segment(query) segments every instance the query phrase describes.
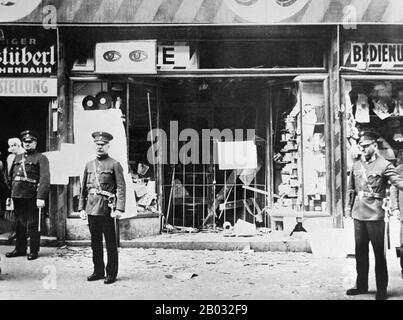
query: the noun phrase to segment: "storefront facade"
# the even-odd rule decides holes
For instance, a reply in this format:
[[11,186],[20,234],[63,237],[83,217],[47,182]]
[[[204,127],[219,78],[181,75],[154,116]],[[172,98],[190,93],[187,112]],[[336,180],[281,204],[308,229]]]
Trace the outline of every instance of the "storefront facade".
[[[115,122],[99,106],[99,97],[104,95],[110,103],[110,113],[118,113],[123,122],[121,126],[126,140],[118,142],[127,150],[128,168],[136,197],[137,217],[130,218],[137,223],[143,218],[144,223],[158,232],[163,222],[175,226],[202,229],[221,227],[226,221],[234,225],[239,218],[268,228],[272,223],[267,208],[278,209],[280,215],[286,211],[331,218],[330,181],[326,179],[325,172],[329,165],[330,148],[325,148],[330,136],[327,60],[330,40],[323,29],[320,34],[317,28],[299,28],[304,40],[295,39],[296,27],[286,27],[275,30],[252,27],[245,28],[221,27],[213,31],[209,28],[180,26],[170,28],[151,27],[143,31],[137,28],[110,28],[106,30],[83,28],[77,33],[75,28],[60,28],[61,39],[70,44],[76,41],[76,47],[83,48],[84,39],[77,39],[77,34],[91,35],[92,43],[85,40],[89,50],[79,50],[80,58],[73,52],[66,53],[71,65],[69,80],[74,143],[78,144],[77,137],[88,130],[89,122],[94,118],[94,128],[98,126],[101,118],[105,115],[104,131],[114,131],[110,124]],[[217,151],[217,140],[255,141],[257,167],[253,170],[220,166],[214,156]],[[118,62],[114,68],[111,61],[99,61],[127,55],[140,48],[145,56],[155,55],[156,64],[141,70],[121,71]],[[71,189],[71,209],[77,202],[78,194]],[[157,154],[158,164],[150,161],[149,154]],[[315,180],[308,189],[302,180],[311,181],[314,173]],[[310,151],[312,157],[303,164],[302,157]],[[155,54],[146,48],[151,42],[156,47]],[[67,219],[73,219],[78,216],[74,209]],[[156,137],[146,136],[154,129]],[[133,46],[128,52],[124,47],[128,45]],[[277,201],[276,195],[281,196],[281,201]]]
[[[59,151],[54,159],[69,159],[65,174],[55,165],[55,178],[50,197],[50,216],[56,217],[56,227],[53,233],[61,241],[89,238],[87,227],[79,218],[77,208],[82,164],[92,156],[90,130],[112,131],[115,137],[110,154],[123,163],[128,187],[127,217],[120,220],[121,238],[126,240],[159,233],[166,224],[176,227],[207,229],[223,228],[225,223],[235,224],[238,219],[277,230],[286,228],[284,218],[302,218],[307,229],[317,226],[343,227],[344,199],[351,145],[351,120],[345,93],[351,86],[354,92],[366,84],[354,81],[367,74],[366,82],[378,81],[360,59],[364,54],[363,43],[369,34],[375,43],[392,42],[382,37],[399,27],[383,27],[384,33],[353,23],[397,20],[394,1],[347,4],[337,0],[324,2],[319,6],[310,0],[282,1],[174,1],[122,1],[117,5],[108,1],[74,3],[70,1],[41,3],[24,17],[15,18],[16,23],[41,23],[58,34],[59,55],[56,119],[51,108],[48,118],[58,129],[48,129],[49,143],[45,151]],[[247,146],[252,140],[251,159],[257,164],[252,167],[220,162],[218,150],[228,150],[227,140],[235,140]],[[397,62],[402,52],[395,39],[393,49],[378,49],[382,61],[383,50],[393,51]],[[347,48],[351,48],[354,61],[348,60]]]
[[[16,137],[20,138],[21,131],[29,129],[38,132],[39,136],[37,149],[41,152],[57,149],[58,115],[57,93],[58,59],[58,45],[57,30],[49,30],[45,31],[40,27],[12,26],[1,26],[0,31],[0,101],[1,109],[0,125],[1,129],[0,138],[0,157],[6,171],[10,170],[10,163],[7,163],[7,158],[10,153],[8,143],[8,139]],[[57,226],[56,217],[49,213],[55,209],[48,203],[45,209],[42,229],[44,234],[57,236]],[[1,233],[5,232],[10,227],[11,221],[2,221],[0,225]]]
[[355,31],[346,31],[342,33],[343,49],[341,75],[341,96],[342,102],[345,107],[345,129],[344,133],[346,145],[345,149],[345,177],[350,174],[351,165],[357,155],[357,134],[364,129],[377,132],[381,136],[380,152],[385,158],[396,166],[402,164],[402,140],[401,136],[402,128],[401,120],[402,116],[401,108],[403,71],[402,66],[402,39],[400,26],[385,26],[374,28],[374,26],[367,26]]

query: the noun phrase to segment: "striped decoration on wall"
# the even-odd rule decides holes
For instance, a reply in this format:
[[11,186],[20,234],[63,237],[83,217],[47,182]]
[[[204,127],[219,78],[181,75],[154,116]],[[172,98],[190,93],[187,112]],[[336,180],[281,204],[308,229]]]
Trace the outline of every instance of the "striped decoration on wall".
[[337,34],[334,35],[331,43],[329,64],[330,76],[330,96],[332,108],[330,108],[331,112],[332,129],[332,173],[334,178],[332,195],[333,197],[332,206],[334,209],[333,215],[334,227],[340,228],[343,227],[343,185],[342,148],[344,148],[342,141],[342,123],[343,119],[342,114],[340,111],[340,98],[339,94],[340,90],[339,65],[340,61],[339,56],[339,34],[337,29]]
[[[57,23],[106,23],[115,24],[138,23],[188,23],[229,24],[254,23],[260,24],[280,23],[302,23],[306,24],[315,23],[370,22],[403,22],[403,1],[399,0],[254,0],[250,1],[242,0],[62,0],[43,0],[33,12],[17,21],[27,23],[41,23],[44,18],[43,7],[50,4],[57,8]],[[0,23],[1,21],[1,11],[0,7]],[[281,16],[277,15],[277,9]]]

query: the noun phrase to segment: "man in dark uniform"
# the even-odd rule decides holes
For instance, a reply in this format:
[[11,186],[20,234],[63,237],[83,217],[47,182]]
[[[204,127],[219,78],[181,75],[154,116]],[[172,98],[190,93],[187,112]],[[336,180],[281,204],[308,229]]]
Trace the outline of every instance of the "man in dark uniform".
[[[396,187],[392,186],[390,190],[390,194],[391,206],[392,214],[398,218],[399,218],[400,222],[400,247],[396,247],[396,253],[397,253],[400,260],[401,274],[402,278],[403,276],[403,192],[398,190]],[[403,164],[401,164],[396,167],[396,169],[399,174],[403,175]]]
[[21,133],[21,138],[23,142],[23,146],[26,152],[22,154],[18,154],[13,161],[10,171],[9,183],[11,184],[11,198],[13,199],[16,222],[16,246],[13,252],[6,253],[6,257],[14,257],[26,255],[27,245],[27,237],[30,236],[30,254],[27,256],[28,260],[34,260],[38,257],[38,253],[40,248],[40,240],[38,208],[45,208],[45,201],[48,197],[50,185],[50,181],[49,162],[46,156],[36,151],[38,135],[35,131],[27,130]]
[[6,199],[8,195],[8,185],[6,177],[4,170],[4,166],[2,161],[0,161],[0,215],[3,215],[5,212],[6,203]]
[[362,154],[361,159],[356,161],[353,165],[348,187],[346,215],[354,219],[355,246],[356,269],[357,273],[356,286],[347,290],[346,295],[353,295],[368,293],[369,254],[369,242],[371,242],[375,257],[375,267],[376,285],[377,289],[376,296],[377,301],[387,299],[388,272],[387,269],[385,243],[385,213],[382,206],[388,184],[388,180],[398,189],[403,190],[403,177],[399,175],[394,166],[378,154],[378,144],[377,140],[379,137],[375,132],[369,131],[361,132],[359,143],[362,149]]
[[105,278],[105,267],[103,257],[103,250],[102,235],[104,235],[106,244],[107,254],[106,278],[103,283],[108,284],[115,282],[118,272],[118,259],[117,240],[114,220],[118,214],[122,214],[125,209],[125,182],[122,167],[120,163],[108,155],[110,145],[109,142],[113,139],[112,135],[106,132],[95,132],[92,134],[96,147],[97,155],[96,159],[91,161],[86,164],[83,176],[79,205],[80,217],[85,220],[88,216],[89,227],[91,235],[91,244],[93,255],[94,273],[87,278],[88,281],[93,281]]

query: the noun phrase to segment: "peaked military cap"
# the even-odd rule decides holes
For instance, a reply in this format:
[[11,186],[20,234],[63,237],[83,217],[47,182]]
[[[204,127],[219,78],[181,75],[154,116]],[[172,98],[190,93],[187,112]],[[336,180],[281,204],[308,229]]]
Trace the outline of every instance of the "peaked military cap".
[[39,136],[36,131],[30,130],[25,130],[21,132],[20,136],[22,141],[29,140],[33,140],[37,141]]
[[113,138],[113,137],[110,133],[102,131],[97,131],[92,133],[92,138],[93,136],[94,140],[95,143],[100,142],[109,143]]
[[376,132],[372,131],[362,131],[360,134],[359,144],[362,146],[365,146],[371,144],[375,142],[379,139],[379,135]]

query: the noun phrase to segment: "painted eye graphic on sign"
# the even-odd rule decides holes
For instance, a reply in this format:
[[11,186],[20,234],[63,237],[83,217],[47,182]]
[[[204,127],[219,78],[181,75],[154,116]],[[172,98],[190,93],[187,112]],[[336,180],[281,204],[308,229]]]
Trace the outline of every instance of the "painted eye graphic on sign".
[[298,0],[276,0],[277,4],[281,5],[279,6],[287,7],[292,5]]
[[0,1],[0,5],[8,6],[12,6],[16,4],[16,2],[14,1],[2,1],[1,3]]
[[258,1],[259,0],[235,0],[238,4],[246,6],[248,6],[252,5]]
[[111,51],[108,51],[103,54],[103,58],[107,61],[109,62],[113,62],[119,60],[121,58],[121,54],[118,52],[113,50],[109,50]]
[[262,23],[272,23],[281,21],[292,17],[304,9],[306,5],[313,0],[223,0],[226,6],[237,15],[249,22]]
[[28,15],[34,11],[34,9],[38,7],[42,0],[0,0],[0,22],[10,22],[18,20]]
[[135,50],[131,52],[130,52],[129,56],[130,60],[131,60],[135,62],[140,62],[146,60],[148,58],[148,54],[145,51],[141,50]]

